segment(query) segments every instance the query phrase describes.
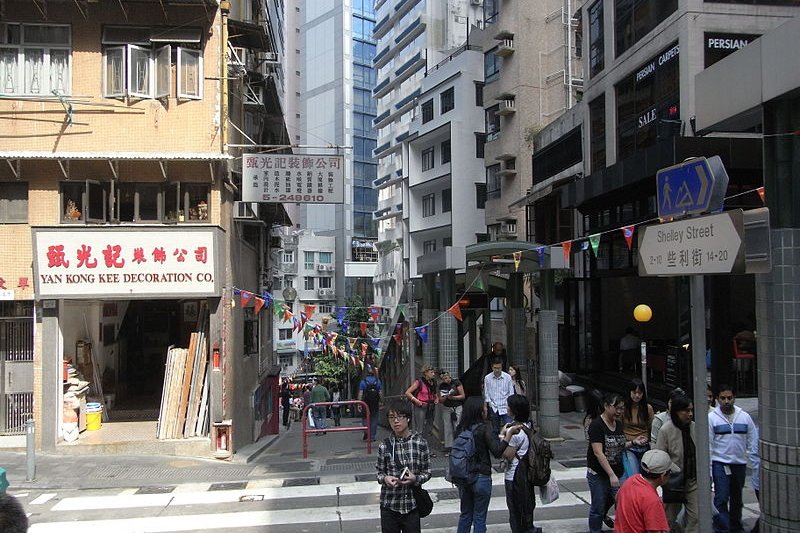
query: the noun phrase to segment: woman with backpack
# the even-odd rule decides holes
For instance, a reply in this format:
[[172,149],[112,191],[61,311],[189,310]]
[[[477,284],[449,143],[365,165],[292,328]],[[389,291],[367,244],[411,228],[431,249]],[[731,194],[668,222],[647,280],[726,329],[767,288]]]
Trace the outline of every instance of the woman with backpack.
[[[456,533],[469,533],[471,529],[475,533],[485,533],[488,508],[491,499],[492,485],[491,472],[492,474],[491,457],[499,458],[507,447],[514,434],[519,431],[519,427],[507,432],[503,440],[499,439],[493,430],[491,424],[486,423],[486,408],[481,396],[471,396],[463,403],[460,421],[457,427],[450,462],[450,473],[457,469],[466,470],[471,474],[466,480],[451,480],[458,486],[461,512]],[[467,457],[469,448],[475,449],[472,457]],[[460,461],[466,461],[467,465],[455,465]],[[472,440],[470,445],[470,435]]]
[[[435,407],[438,402],[438,397],[437,388],[435,380],[435,370],[429,365],[424,365],[422,369],[422,375],[412,383],[405,392],[405,396],[411,401],[414,406],[413,428],[420,433],[426,440],[431,434],[435,412]],[[431,457],[437,457],[432,452]]]
[[505,487],[506,501],[509,512],[509,522],[512,533],[536,533],[542,530],[534,526],[535,496],[532,491],[528,476],[528,464],[526,456],[530,447],[530,440],[527,433],[531,430],[530,417],[530,407],[528,398],[517,393],[507,398],[508,412],[512,419],[510,425],[505,426],[503,440],[509,439],[509,443],[502,453],[503,458],[508,461],[508,467],[505,473]]

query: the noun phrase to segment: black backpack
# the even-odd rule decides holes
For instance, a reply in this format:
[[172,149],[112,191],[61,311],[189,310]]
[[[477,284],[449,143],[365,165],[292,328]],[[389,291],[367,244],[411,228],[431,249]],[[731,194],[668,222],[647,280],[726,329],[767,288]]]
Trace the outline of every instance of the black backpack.
[[378,409],[380,400],[380,390],[376,379],[372,378],[371,380],[365,380],[366,386],[363,395],[363,399],[372,413]]
[[550,479],[551,475],[550,460],[554,457],[549,442],[542,438],[537,432],[526,425],[522,425],[522,429],[529,439],[529,443],[528,452],[519,460],[527,462],[527,475],[529,484],[534,486],[541,487],[546,485]]

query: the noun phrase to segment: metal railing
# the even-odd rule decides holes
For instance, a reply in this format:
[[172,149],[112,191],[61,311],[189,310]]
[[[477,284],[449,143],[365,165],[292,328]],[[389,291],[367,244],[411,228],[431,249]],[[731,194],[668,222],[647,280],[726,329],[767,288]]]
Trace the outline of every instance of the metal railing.
[[[308,433],[314,434],[318,433],[333,432],[363,431],[367,432],[367,453],[371,455],[372,449],[372,439],[370,433],[370,411],[365,402],[358,400],[347,400],[336,402],[325,402],[311,403],[303,407],[302,418],[302,436],[303,458],[308,458]],[[309,409],[315,407],[343,406],[346,405],[360,405],[365,413],[366,426],[343,427],[339,427],[320,429],[309,429],[308,424],[308,413]]]

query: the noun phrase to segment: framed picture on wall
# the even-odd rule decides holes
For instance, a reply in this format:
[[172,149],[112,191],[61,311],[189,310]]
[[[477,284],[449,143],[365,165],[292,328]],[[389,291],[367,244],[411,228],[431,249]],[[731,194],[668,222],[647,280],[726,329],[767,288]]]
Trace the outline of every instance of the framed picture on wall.
[[198,319],[198,302],[194,301],[190,302],[185,302],[183,305],[183,322],[196,322]]

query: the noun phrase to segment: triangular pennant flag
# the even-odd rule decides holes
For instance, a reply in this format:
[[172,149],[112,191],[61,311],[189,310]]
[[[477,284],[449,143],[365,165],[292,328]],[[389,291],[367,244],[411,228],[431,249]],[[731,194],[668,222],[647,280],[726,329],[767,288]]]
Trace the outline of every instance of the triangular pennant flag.
[[346,314],[346,308],[342,307],[337,307],[335,311],[335,315],[340,326],[342,325],[342,321],[343,321]]
[[515,271],[518,270],[519,265],[521,261],[522,256],[522,252],[520,251],[516,251],[514,252],[513,253],[513,257],[515,269]]
[[265,300],[259,297],[255,297],[255,313],[257,316],[265,303]]
[[580,242],[580,248],[583,253],[589,249],[589,242],[588,240],[584,240]]
[[763,204],[764,202],[765,204],[765,190],[763,186],[760,187],[756,189],[756,190]]
[[308,316],[307,316],[305,311],[301,311],[300,316],[301,325],[305,325],[306,324],[308,320]]
[[372,345],[373,349],[377,350],[380,344],[381,340],[379,337],[375,337],[377,338],[372,338],[370,341]]
[[269,307],[273,302],[273,298],[271,294],[269,292],[265,291],[262,295],[262,296],[265,301],[265,306]]
[[369,307],[369,311],[370,317],[374,322],[377,322],[380,317],[381,313],[381,309],[379,306],[373,305]]
[[622,228],[622,230],[627,246],[630,252],[632,246],[632,241],[634,233],[635,225],[630,225]]
[[595,256],[596,257],[597,257],[601,234],[597,233],[599,234],[594,234],[589,236],[589,242],[591,246],[591,248]]
[[283,320],[284,322],[288,321],[294,317],[293,313],[287,309],[285,309],[283,313]]
[[540,246],[536,248],[536,251],[538,255],[538,261],[540,268],[543,268],[545,263],[545,248],[544,246]]
[[472,286],[478,289],[478,290],[485,291],[485,285],[483,281],[482,277],[479,272],[479,274],[477,274],[472,284]]
[[368,345],[369,344],[361,342],[360,352],[362,356],[365,356],[367,354],[368,346]]
[[307,319],[311,319],[314,313],[316,308],[315,306],[310,304],[305,304],[304,307],[306,318]]
[[562,243],[562,249],[564,257],[565,264],[568,268],[570,264],[570,255],[571,251],[572,241],[567,241]]
[[427,343],[428,337],[428,327],[429,326],[425,325],[423,326],[415,327],[414,329],[422,341],[423,343]]
[[236,295],[240,295],[242,291],[241,290],[237,288],[233,288],[233,294]]
[[276,316],[283,316],[284,310],[284,305],[283,303],[279,301],[275,301],[274,304],[274,312]]
[[398,314],[402,314],[404,317],[408,317],[408,312],[406,304],[402,303],[397,305],[397,310]]
[[341,323],[342,330],[346,335],[349,331],[350,323],[351,322],[347,320],[343,320]]
[[249,292],[245,291],[241,291],[240,297],[241,301],[241,307],[243,308],[247,306],[250,300],[253,296],[253,294]]
[[367,323],[365,322],[360,322],[359,326],[362,335],[366,335],[367,331]]
[[355,351],[355,348],[357,340],[356,338],[348,338],[348,340],[350,348],[351,351]]
[[461,312],[460,307],[458,302],[455,302],[447,311],[459,321],[463,321],[463,318]]

